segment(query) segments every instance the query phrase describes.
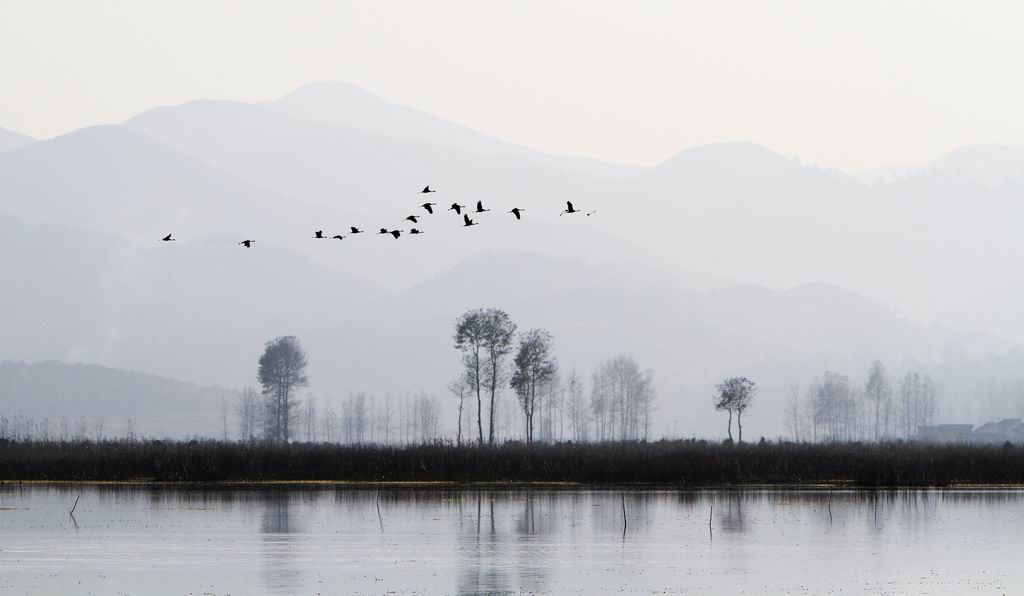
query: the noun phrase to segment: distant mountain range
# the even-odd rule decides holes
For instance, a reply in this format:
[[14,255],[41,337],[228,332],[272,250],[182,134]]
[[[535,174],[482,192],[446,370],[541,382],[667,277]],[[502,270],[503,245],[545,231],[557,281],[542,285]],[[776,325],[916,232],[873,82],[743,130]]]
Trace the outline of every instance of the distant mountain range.
[[486,157],[512,157],[537,165],[582,173],[601,178],[616,179],[639,175],[644,171],[640,166],[612,164],[589,158],[551,155],[519,145],[502,141],[466,127],[434,116],[414,108],[393,104],[357,86],[343,82],[316,82],[304,85],[281,98],[263,105],[306,121],[338,124],[355,129],[389,136],[399,139],[443,147]]
[[35,140],[25,135],[12,131],[6,129],[0,128],[0,153],[15,150],[33,143]]
[[[1024,280],[1015,264],[1023,253],[1024,185],[1019,147],[966,147],[918,169],[867,184],[845,173],[808,166],[753,143],[726,143],[686,149],[652,169],[544,154],[378,98],[349,84],[316,82],[270,103],[199,101],[147,111],[119,125],[97,126],[41,142],[0,131],[0,271],[7,289],[0,294],[0,360],[87,362],[233,388],[252,382],[261,344],[276,335],[297,334],[310,349],[312,391],[336,398],[350,390],[441,392],[459,364],[450,341],[452,320],[465,308],[504,306],[522,327],[551,327],[564,370],[575,365],[585,375],[597,361],[627,351],[655,370],[666,419],[679,419],[685,431],[699,434],[716,419],[704,404],[710,384],[725,374],[751,374],[763,382],[765,411],[780,405],[788,385],[830,367],[858,374],[876,356],[903,368],[1008,350],[1012,341],[1024,341]],[[424,235],[393,240],[375,230],[414,227],[403,218],[417,212],[427,183],[440,212],[420,219]],[[493,210],[468,230],[446,206],[479,201]],[[314,229],[341,234],[354,224],[366,232],[342,241],[312,239]],[[567,199],[594,216],[558,216]],[[513,205],[527,209],[523,222],[506,213]],[[179,240],[169,246],[156,241],[172,231]],[[258,240],[251,250],[236,245],[244,237]],[[779,433],[778,415],[763,427]],[[930,321],[977,330],[963,332]]]
[[219,387],[203,387],[158,376],[95,365],[71,364],[55,361],[31,363],[0,361],[0,413],[8,418],[8,432],[14,432],[19,424],[12,419],[19,415],[31,419],[39,426],[48,423],[49,431],[56,437],[72,438],[83,432],[90,438],[97,435],[97,423],[102,424],[102,435],[108,437],[124,437],[131,431],[138,436],[160,438],[164,437],[215,436],[224,433],[221,412],[222,399],[227,399],[229,407],[233,407],[233,392]]
[[895,166],[876,168],[855,174],[857,179],[867,184],[891,182],[925,172],[950,172],[981,180],[994,187],[1020,176],[1024,171],[1024,145],[977,144],[961,147],[927,164]]
[[[409,243],[396,243],[390,238],[372,237],[379,227],[410,230],[407,214],[424,214],[419,185],[403,191],[407,198],[393,201],[388,216],[359,213],[317,203],[296,200],[243,179],[141,133],[122,126],[89,127],[0,157],[0,214],[14,215],[29,222],[66,224],[118,236],[144,246],[172,231],[183,240],[213,236],[254,238],[261,243],[278,244],[309,255],[321,263],[338,270],[358,274],[390,287],[407,286],[446,268],[473,252],[516,249],[525,246],[558,256],[613,260],[645,259],[644,253],[626,240],[592,228],[571,224],[554,227],[557,217],[517,225],[512,215],[500,212],[491,215],[498,220],[482,233],[479,228],[461,229],[461,220],[442,203],[439,213],[419,225],[428,233],[413,239],[421,249],[409,250]],[[315,229],[324,229],[330,235],[348,232],[350,225],[364,229],[365,236],[330,242],[310,242]],[[541,212],[535,200],[525,198],[517,204]],[[487,204],[501,210],[503,204],[488,198]],[[473,196],[466,196],[461,203],[474,205]],[[359,169],[347,170],[354,176],[361,175]],[[338,199],[336,205],[353,203]]]

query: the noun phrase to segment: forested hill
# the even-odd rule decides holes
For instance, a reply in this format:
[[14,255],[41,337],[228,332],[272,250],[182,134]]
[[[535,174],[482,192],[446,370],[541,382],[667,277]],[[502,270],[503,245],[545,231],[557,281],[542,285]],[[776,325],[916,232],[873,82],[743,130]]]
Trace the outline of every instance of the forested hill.
[[188,435],[217,436],[222,428],[221,411],[222,397],[227,397],[229,408],[233,405],[233,391],[217,387],[201,387],[190,383],[139,372],[87,364],[70,364],[53,361],[30,363],[3,361],[0,365],[0,415],[7,418],[7,433],[14,433],[30,418],[37,425],[48,421],[51,432],[75,435],[85,432],[90,436],[97,434],[97,423],[102,424],[102,434],[113,437],[126,435],[130,425],[134,433],[154,437],[170,435],[179,437]]

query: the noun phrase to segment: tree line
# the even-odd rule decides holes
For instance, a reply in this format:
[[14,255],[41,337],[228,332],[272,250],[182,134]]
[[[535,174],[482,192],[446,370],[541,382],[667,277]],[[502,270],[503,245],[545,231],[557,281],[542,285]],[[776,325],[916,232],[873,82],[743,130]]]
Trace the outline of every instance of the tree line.
[[339,412],[326,399],[322,404],[314,394],[308,394],[302,400],[298,392],[309,384],[306,370],[308,360],[300,341],[295,336],[282,336],[266,343],[258,364],[257,378],[262,391],[249,387],[238,393],[235,409],[239,438],[248,441],[290,442],[295,441],[361,444],[369,443],[396,444],[428,443],[441,438],[440,424],[441,408],[439,400],[435,396],[422,392],[396,397],[387,392],[381,399],[363,392],[351,393],[343,400]]
[[[449,390],[456,400],[456,442],[494,445],[505,422],[505,436],[520,436],[526,443],[571,440],[575,442],[648,439],[650,433],[656,391],[651,370],[643,370],[631,356],[621,355],[600,364],[593,373],[589,399],[575,368],[563,380],[557,359],[554,355],[554,336],[546,329],[531,329],[521,333],[507,312],[496,308],[468,310],[456,319],[453,337],[454,346],[461,354],[461,372],[449,385]],[[505,386],[515,393],[518,409],[515,413],[503,409],[500,397]],[[517,417],[522,433],[509,432],[509,421]]]
[[[513,440],[532,442],[636,440],[649,438],[653,420],[655,392],[652,370],[642,370],[633,358],[621,354],[602,363],[593,372],[589,396],[575,368],[564,379],[554,354],[554,336],[545,329],[532,329],[520,334],[508,314],[498,309],[477,309],[462,314],[455,323],[454,344],[461,354],[461,373],[447,387],[455,399],[455,437],[442,430],[442,405],[435,396],[421,391],[400,396],[351,393],[340,403],[340,410],[311,394],[299,395],[310,384],[306,371],[309,361],[299,339],[293,336],[282,336],[267,342],[258,363],[259,390],[249,387],[238,392],[233,410],[237,423],[237,437],[246,441],[292,442],[298,441],[356,444],[420,444],[452,439],[457,444],[492,445]],[[224,440],[228,439],[227,405],[223,409]],[[508,390],[516,399],[505,399]]]
[[935,424],[938,406],[938,387],[930,376],[911,371],[894,383],[882,362],[876,360],[871,364],[863,385],[859,385],[844,374],[828,371],[813,379],[802,392],[798,384],[791,388],[785,405],[785,424],[793,439],[799,441],[828,442],[866,440],[880,441],[896,439],[914,439],[920,426]]

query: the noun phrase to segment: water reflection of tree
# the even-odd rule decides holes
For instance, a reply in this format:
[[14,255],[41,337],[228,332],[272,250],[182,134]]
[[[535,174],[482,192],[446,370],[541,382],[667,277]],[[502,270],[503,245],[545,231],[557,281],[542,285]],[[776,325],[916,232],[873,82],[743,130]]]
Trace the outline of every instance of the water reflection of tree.
[[467,506],[465,510],[471,519],[462,525],[459,546],[466,561],[460,567],[457,583],[458,591],[464,593],[547,592],[547,549],[551,547],[543,538],[557,530],[558,506],[561,495],[549,492],[528,490],[507,492],[489,491],[478,491],[466,494]]
[[556,521],[559,515],[560,495],[553,493],[540,493],[533,491],[527,491],[522,500],[522,512],[517,520],[516,529],[521,539],[539,535],[552,534],[556,529]]
[[733,491],[724,495],[719,501],[719,520],[718,527],[725,533],[734,533],[741,534],[746,531],[746,519],[744,515],[744,499],[747,497],[738,491]]
[[640,490],[627,492],[611,491],[593,492],[593,502],[590,508],[591,524],[595,531],[603,535],[622,537],[623,525],[623,498],[625,503],[626,515],[628,521],[627,538],[646,531],[649,524],[651,506],[663,496],[657,492]]
[[499,544],[500,540],[496,528],[494,516],[494,493],[476,490],[475,493],[467,492],[462,497],[470,502],[471,506],[466,508],[472,517],[471,523],[462,526],[459,537],[459,549],[464,564],[460,564],[457,579],[457,588],[460,593],[499,593],[511,591],[513,585],[511,579],[500,558],[504,554]]
[[263,553],[260,567],[264,583],[269,590],[295,590],[301,586],[301,574],[293,547],[298,539],[296,534],[302,532],[301,524],[292,514],[292,493],[271,491],[261,494],[261,502],[263,509],[261,515],[261,541]]

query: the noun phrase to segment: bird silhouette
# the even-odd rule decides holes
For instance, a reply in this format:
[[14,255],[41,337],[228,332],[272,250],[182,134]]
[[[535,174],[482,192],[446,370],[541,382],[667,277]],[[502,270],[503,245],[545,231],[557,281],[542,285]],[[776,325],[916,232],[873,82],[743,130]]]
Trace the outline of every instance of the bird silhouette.
[[177,239],[172,238],[172,234],[167,235],[161,239],[161,241],[166,242],[174,241]]
[[418,223],[418,216],[414,215],[410,215],[405,218],[405,220],[410,221],[415,224]]
[[363,233],[363,231],[358,229],[358,228],[353,226],[351,227],[350,228],[350,233],[352,234],[356,234]]
[[464,227],[470,227],[468,226],[478,225],[477,223],[473,222],[473,220],[469,218],[468,214],[464,215],[463,214],[464,222]]
[[237,244],[242,245],[246,248],[250,248],[253,242],[255,244],[255,240],[248,239],[242,241]]
[[377,233],[380,235],[387,234],[391,233],[385,228],[380,228],[379,232]]
[[465,208],[465,206],[457,204],[458,203],[453,203],[449,208],[448,210],[453,210],[455,211],[457,215],[461,215],[461,209]]
[[560,216],[564,214],[570,214],[579,213],[582,211],[575,209],[573,205],[570,201],[566,201],[567,209],[560,213]]
[[508,212],[514,214],[517,220],[521,220],[521,213],[526,211],[523,209],[517,207]]
[[437,203],[428,203],[421,204],[421,208],[425,209],[428,213],[432,215],[433,211],[432,207],[437,205],[435,204]]
[[422,189],[421,194],[428,193],[432,193],[437,191],[430,189],[429,185],[427,186],[425,186],[423,190]]
[[344,238],[344,236],[340,235],[335,235],[331,237],[333,238],[331,239],[343,240]]
[[324,239],[323,232],[322,230],[317,230],[315,233],[314,238],[319,239]]
[[490,209],[484,209],[482,203],[482,201],[478,201],[476,207],[476,213],[481,213],[490,211]]
[[397,230],[397,229],[389,232],[395,239],[399,238],[402,232],[402,230]]
[[412,228],[409,233],[412,234],[416,235],[418,234],[422,234],[423,232],[415,228]]

